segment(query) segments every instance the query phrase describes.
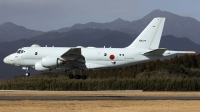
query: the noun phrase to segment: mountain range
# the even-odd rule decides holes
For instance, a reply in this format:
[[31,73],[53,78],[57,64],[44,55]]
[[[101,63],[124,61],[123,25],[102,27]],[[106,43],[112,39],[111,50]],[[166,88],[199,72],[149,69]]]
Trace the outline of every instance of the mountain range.
[[7,41],[11,41],[25,38],[29,38],[39,35],[43,34],[45,32],[32,30],[26,28],[22,26],[14,25],[16,24],[9,22],[7,22],[1,25],[0,26],[0,42]]
[[163,36],[166,35],[174,35],[172,36],[183,38],[181,37],[186,37],[194,42],[198,44],[200,44],[200,31],[199,33],[200,26],[200,22],[194,18],[181,16],[174,14],[170,12],[164,11],[158,9],[151,12],[142,18],[138,20],[132,21],[126,21],[119,18],[111,22],[101,23],[91,22],[84,24],[76,24],[70,27],[67,27],[47,32],[37,31],[28,29],[22,26],[15,25],[14,23],[9,22],[3,23],[5,24],[0,25],[0,42],[7,41],[17,40],[18,39],[29,38],[41,35],[42,34],[47,33],[46,35],[50,36],[51,35],[53,37],[50,32],[67,32],[72,30],[89,28],[92,29],[105,29],[121,31],[122,32],[132,34],[139,34],[148,24],[153,18],[158,17],[164,17],[167,19],[166,20],[163,32]]
[[153,18],[158,17],[165,17],[166,19],[166,20],[163,32],[163,36],[166,35],[173,35],[176,37],[186,37],[193,41],[194,42],[200,44],[200,31],[199,33],[200,26],[200,22],[197,20],[193,18],[189,17],[180,16],[176,14],[170,13],[172,12],[163,11],[156,9],[158,10],[155,10],[150,13],[142,18],[138,20],[132,21],[133,22],[123,20],[119,18],[114,21],[105,23],[98,23],[92,22],[84,24],[76,24],[70,27],[62,28],[61,29],[52,31],[53,32],[65,32],[76,29],[93,28],[104,29],[117,30],[126,33],[135,34],[139,34],[150,22]]

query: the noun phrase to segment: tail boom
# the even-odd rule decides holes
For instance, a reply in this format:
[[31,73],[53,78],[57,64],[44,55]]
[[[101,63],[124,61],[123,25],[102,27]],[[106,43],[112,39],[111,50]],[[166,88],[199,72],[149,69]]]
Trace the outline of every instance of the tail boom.
[[164,51],[166,52],[162,55],[167,56],[177,54],[188,54],[192,55],[197,53],[194,51],[174,51],[166,50],[168,51]]

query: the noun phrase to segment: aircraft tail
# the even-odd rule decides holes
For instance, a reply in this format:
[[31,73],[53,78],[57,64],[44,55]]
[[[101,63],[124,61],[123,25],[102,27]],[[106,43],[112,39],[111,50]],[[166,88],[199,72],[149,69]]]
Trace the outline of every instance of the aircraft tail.
[[165,21],[165,18],[163,18],[157,17],[159,18],[154,18],[149,24],[142,32],[133,42],[132,44],[127,47],[128,48],[139,48],[154,49],[158,49],[160,41],[162,34],[163,29]]

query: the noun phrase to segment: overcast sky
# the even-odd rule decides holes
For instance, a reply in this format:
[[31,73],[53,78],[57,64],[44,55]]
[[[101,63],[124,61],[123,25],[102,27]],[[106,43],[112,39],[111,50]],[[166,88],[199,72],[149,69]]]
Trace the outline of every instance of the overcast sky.
[[164,11],[168,11],[179,15],[192,17],[200,21],[200,0],[0,0],[0,24],[3,24],[5,22],[12,22],[18,25],[24,26],[29,29],[45,31],[53,30],[65,27],[69,27],[77,23],[98,22],[103,23],[112,21],[118,18],[125,20],[131,21],[139,19],[156,9],[159,9]]

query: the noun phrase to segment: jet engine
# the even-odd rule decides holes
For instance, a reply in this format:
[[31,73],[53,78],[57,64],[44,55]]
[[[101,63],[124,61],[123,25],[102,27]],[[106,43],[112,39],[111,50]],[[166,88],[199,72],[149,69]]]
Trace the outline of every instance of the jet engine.
[[43,67],[41,63],[41,61],[37,62],[35,64],[35,70],[40,71],[45,71],[49,70],[49,68]]
[[55,68],[60,66],[63,62],[62,60],[56,57],[44,57],[46,58],[42,58],[41,63],[43,67],[50,68]]

